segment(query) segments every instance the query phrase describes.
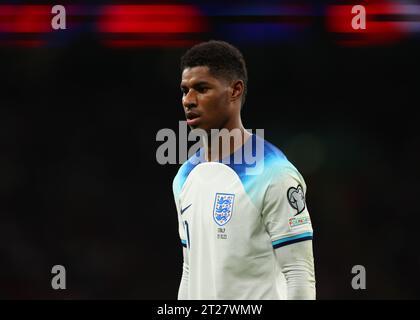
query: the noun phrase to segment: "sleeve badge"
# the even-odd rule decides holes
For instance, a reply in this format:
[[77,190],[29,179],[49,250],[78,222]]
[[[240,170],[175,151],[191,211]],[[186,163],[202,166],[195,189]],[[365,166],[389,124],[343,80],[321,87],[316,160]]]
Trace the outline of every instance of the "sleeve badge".
[[288,189],[287,194],[288,201],[292,208],[296,210],[298,212],[293,216],[295,216],[303,212],[306,208],[305,197],[303,189],[301,185],[298,185],[297,188],[291,187]]

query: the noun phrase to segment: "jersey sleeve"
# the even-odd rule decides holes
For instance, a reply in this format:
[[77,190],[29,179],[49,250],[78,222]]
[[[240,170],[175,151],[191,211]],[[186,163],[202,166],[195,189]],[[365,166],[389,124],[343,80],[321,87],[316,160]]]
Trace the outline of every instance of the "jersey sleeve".
[[180,239],[181,245],[186,248],[187,246],[187,239],[183,222],[181,215],[180,210],[179,198],[176,186],[177,180],[177,176],[174,180],[173,189],[174,199],[176,207],[178,222],[178,231]]
[[313,231],[310,217],[306,202],[306,185],[302,177],[297,171],[291,169],[289,170],[283,170],[282,173],[272,177],[271,181],[267,188],[263,203],[262,218],[267,231],[271,239],[274,249],[290,244],[313,239]]

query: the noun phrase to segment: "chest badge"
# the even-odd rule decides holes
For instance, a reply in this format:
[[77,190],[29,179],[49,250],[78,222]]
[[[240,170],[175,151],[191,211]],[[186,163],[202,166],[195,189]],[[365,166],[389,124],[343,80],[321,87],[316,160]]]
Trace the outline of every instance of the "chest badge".
[[235,195],[233,194],[220,193],[216,193],[213,211],[213,217],[215,222],[220,226],[222,226],[228,223],[232,217],[234,201]]

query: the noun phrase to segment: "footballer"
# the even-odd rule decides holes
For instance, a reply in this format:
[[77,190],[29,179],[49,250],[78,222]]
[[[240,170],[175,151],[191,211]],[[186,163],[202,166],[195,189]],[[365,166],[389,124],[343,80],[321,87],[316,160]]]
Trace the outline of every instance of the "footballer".
[[[188,50],[181,59],[181,78],[182,103],[188,125],[193,129],[199,129],[208,134],[201,149],[181,166],[173,182],[173,191],[178,216],[180,241],[183,247],[183,268],[177,299],[238,299],[242,300],[273,299],[315,299],[316,293],[313,251],[312,247],[313,231],[311,221],[305,199],[306,185],[302,176],[279,149],[262,138],[245,130],[241,120],[241,110],[247,91],[247,71],[245,61],[240,51],[229,43],[214,40],[198,44]],[[211,129],[233,133],[234,138],[240,138],[239,146],[228,142],[227,153],[215,148],[213,142],[220,140],[221,136],[214,135]],[[263,145],[262,152],[256,153],[255,162],[250,165],[244,161],[237,163],[235,156],[255,149],[258,144]],[[250,174],[249,170],[253,165],[262,168],[258,174]]]

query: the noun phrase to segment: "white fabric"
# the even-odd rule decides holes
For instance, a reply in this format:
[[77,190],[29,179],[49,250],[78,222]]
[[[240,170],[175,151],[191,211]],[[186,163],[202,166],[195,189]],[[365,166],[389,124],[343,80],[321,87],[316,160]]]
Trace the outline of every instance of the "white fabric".
[[[217,162],[205,162],[194,166],[183,164],[174,180],[174,194],[178,215],[180,239],[185,244],[184,253],[183,273],[178,295],[178,299],[280,299],[293,298],[313,299],[315,295],[312,249],[312,226],[303,196],[306,192],[305,182],[294,166],[272,145],[266,144],[267,149],[264,155],[266,162],[264,172],[258,176],[253,177],[245,176],[240,172],[240,167],[231,166]],[[226,208],[229,218],[225,224],[215,218],[215,209]],[[225,207],[217,205],[216,200],[224,200],[228,203]]]

